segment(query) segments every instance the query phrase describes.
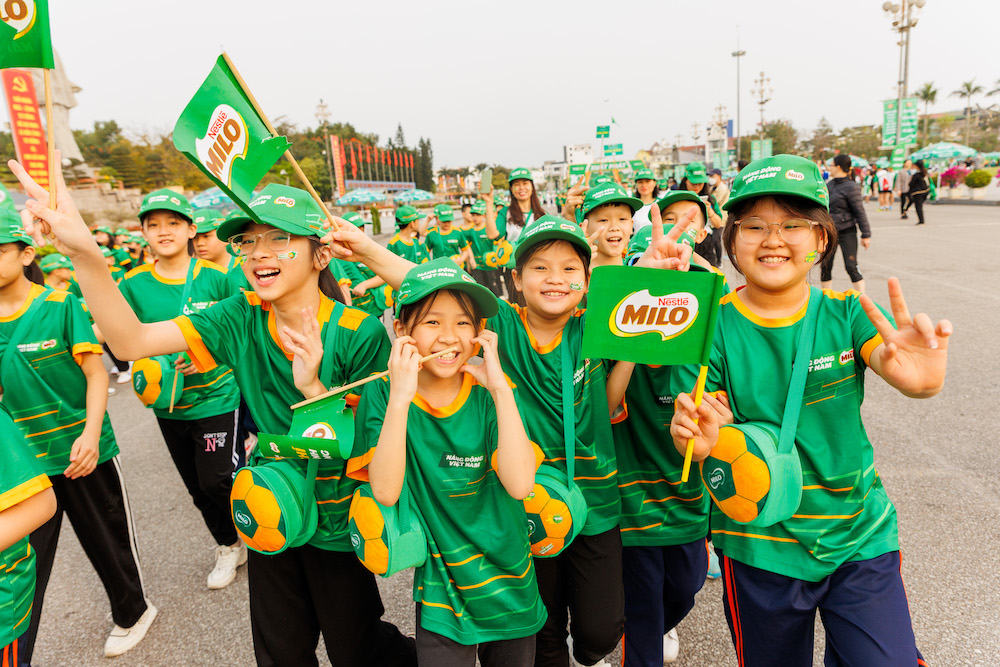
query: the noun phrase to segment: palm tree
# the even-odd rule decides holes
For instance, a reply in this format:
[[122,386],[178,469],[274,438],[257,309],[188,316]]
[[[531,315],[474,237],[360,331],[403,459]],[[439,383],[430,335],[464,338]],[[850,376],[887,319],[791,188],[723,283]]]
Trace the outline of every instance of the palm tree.
[[952,92],[950,96],[956,96],[964,99],[966,103],[965,120],[965,144],[968,145],[970,140],[971,116],[971,100],[974,95],[982,94],[984,91],[983,87],[975,84],[973,79],[967,82],[963,82],[958,90]]
[[929,105],[936,102],[936,97],[939,90],[933,87],[933,82],[923,84],[916,94],[917,98],[925,104],[924,125],[923,131],[924,137],[924,142],[929,143],[929,137],[928,128],[929,118],[928,109]]
[[1000,80],[999,78],[995,84],[996,87],[992,90],[987,93],[987,96],[991,96],[995,95],[1000,94]]

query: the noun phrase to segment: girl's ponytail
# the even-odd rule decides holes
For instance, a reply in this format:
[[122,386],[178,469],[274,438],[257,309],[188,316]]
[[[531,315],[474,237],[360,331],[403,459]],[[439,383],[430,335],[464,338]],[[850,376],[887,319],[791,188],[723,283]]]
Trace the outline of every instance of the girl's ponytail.
[[346,301],[342,286],[338,283],[336,278],[328,268],[321,271],[319,277],[319,288],[322,293],[329,298],[346,305]]
[[[37,262],[37,258],[23,268],[24,276],[30,281],[36,284],[45,286],[45,277],[43,272]],[[15,245],[17,246],[19,251],[23,251],[29,247],[26,243],[18,241]]]

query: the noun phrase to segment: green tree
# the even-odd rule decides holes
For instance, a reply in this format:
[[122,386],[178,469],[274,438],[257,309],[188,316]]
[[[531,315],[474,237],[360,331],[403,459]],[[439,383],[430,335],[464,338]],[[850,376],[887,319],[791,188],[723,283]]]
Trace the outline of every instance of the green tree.
[[974,78],[969,81],[962,83],[959,89],[952,92],[950,96],[965,99],[965,142],[967,146],[970,139],[972,109],[971,108],[973,96],[982,94],[984,90],[982,86],[975,84]]
[[833,128],[825,117],[821,117],[813,134],[807,143],[812,153],[812,158],[821,160],[833,154],[837,136]]
[[122,139],[111,148],[107,162],[109,166],[113,167],[118,177],[126,188],[141,188],[145,179],[137,164],[131,143],[126,140]]
[[107,164],[112,150],[122,140],[122,132],[115,120],[95,122],[93,131],[75,130],[74,135],[85,161],[92,166],[102,166]]
[[435,190],[433,162],[433,152],[430,140],[425,138],[421,138],[418,143],[417,155],[415,165],[415,175],[417,188],[433,191]]
[[510,168],[497,164],[493,165],[493,174],[492,183],[495,190],[509,189],[509,178]]
[[400,122],[397,126],[397,128],[393,142],[396,148],[405,148],[406,146],[405,138],[403,130]]
[[881,135],[878,129],[870,126],[845,128],[837,138],[835,146],[842,152],[860,156],[872,160],[876,159],[880,155]]
[[[788,120],[777,120],[764,124],[764,137],[772,139],[772,148],[775,155],[784,153],[793,154],[797,153],[798,147],[798,132]],[[751,154],[751,141],[757,139],[757,135],[741,137],[741,146],[740,153],[748,158]]]
[[929,143],[929,115],[928,110],[930,104],[934,104],[939,90],[934,87],[933,82],[923,84],[916,94],[917,98],[925,104],[925,109],[923,127],[923,139],[925,143]]

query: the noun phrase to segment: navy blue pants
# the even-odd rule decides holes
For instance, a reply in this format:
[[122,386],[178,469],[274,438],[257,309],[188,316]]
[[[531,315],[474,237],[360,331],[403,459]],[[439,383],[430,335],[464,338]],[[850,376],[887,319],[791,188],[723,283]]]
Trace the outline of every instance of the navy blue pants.
[[845,563],[832,574],[818,582],[803,581],[752,567],[719,554],[723,572],[725,611],[740,667],[771,666],[812,666],[815,614],[818,609],[826,632],[826,650],[824,664],[830,667],[845,665],[926,665],[916,646],[900,570],[900,555],[898,551],[867,560]]
[[708,564],[707,546],[704,538],[687,544],[667,546],[629,546],[623,548],[623,576],[625,603],[624,666],[629,667],[663,667],[663,635],[678,624],[693,609],[696,593],[704,586]]

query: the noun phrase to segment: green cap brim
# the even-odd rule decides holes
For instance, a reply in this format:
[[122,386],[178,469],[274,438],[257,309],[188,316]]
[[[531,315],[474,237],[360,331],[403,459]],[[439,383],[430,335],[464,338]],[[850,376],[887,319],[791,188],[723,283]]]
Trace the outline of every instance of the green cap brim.
[[[484,317],[494,317],[499,311],[499,303],[492,291],[474,281],[465,271],[460,268],[449,258],[441,258],[417,266],[409,271],[396,297],[395,313],[398,318],[403,307],[417,302],[436,292],[443,290],[452,290],[464,292],[478,305]],[[452,276],[445,278],[431,275],[438,271],[445,271]]]
[[583,216],[586,218],[591,211],[601,206],[608,204],[623,204],[628,206],[631,210],[633,214],[640,209],[644,205],[640,199],[626,195],[624,196],[614,196],[601,201],[592,201],[589,205],[585,205],[583,209]]
[[[540,243],[551,240],[560,240],[568,242],[584,250],[588,255],[592,253],[592,249],[582,231],[575,224],[554,216],[544,216],[532,224],[536,225],[548,219],[560,220],[560,224],[552,228],[526,235],[523,231],[514,251],[515,264],[527,250]],[[572,231],[567,227],[574,227],[578,231]],[[527,227],[525,231],[530,231]]]

